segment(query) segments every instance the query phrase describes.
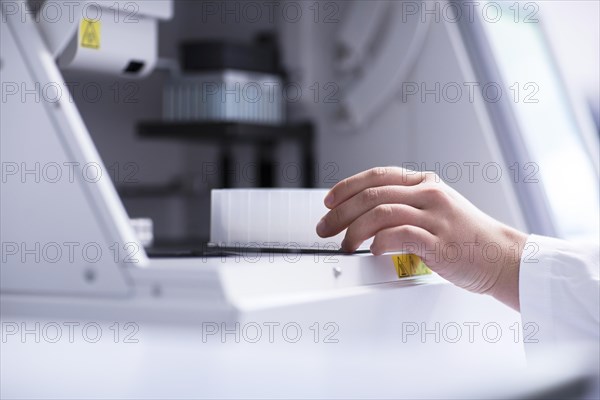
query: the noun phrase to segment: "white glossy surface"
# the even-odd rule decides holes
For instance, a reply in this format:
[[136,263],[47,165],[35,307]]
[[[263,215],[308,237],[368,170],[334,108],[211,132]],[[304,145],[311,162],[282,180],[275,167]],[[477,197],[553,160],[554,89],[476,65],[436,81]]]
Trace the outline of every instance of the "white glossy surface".
[[[31,316],[26,319],[3,311],[3,328],[8,323],[24,324],[31,330],[39,322],[41,334],[40,344],[31,333],[23,341],[19,334],[8,336],[2,344],[1,396],[7,398],[241,398],[518,398],[569,380],[582,374],[581,364],[573,351],[566,358],[558,349],[541,365],[526,367],[522,343],[515,339],[510,327],[518,321],[518,315],[490,298],[470,294],[448,285],[406,288],[362,288],[363,292],[323,301],[308,302],[260,311],[242,311],[233,321],[221,316],[190,312],[190,322],[166,325],[145,322],[139,319],[119,319],[115,308],[114,319],[98,319],[93,312],[80,319]],[[62,325],[66,321],[79,321],[71,342],[65,329],[56,344],[44,339],[55,335],[48,326],[53,323]],[[98,324],[103,334],[96,344],[87,342],[97,335],[92,327],[84,338],[81,328],[87,323]],[[429,333],[406,334],[410,323],[425,328]],[[500,327],[501,333],[497,340],[493,328],[484,333],[483,326],[493,323]],[[299,338],[293,327],[284,333],[283,328],[287,323],[300,328]],[[459,339],[449,327],[459,325],[462,334]],[[476,324],[471,339],[465,324]],[[120,336],[115,341],[114,322],[118,322]],[[268,323],[275,324],[272,337],[266,327]],[[209,326],[217,326],[220,332],[210,333]],[[257,336],[254,326],[261,326],[261,335]],[[126,343],[125,336],[134,333],[127,338],[138,342]],[[137,329],[124,326],[128,322],[132,322]]]

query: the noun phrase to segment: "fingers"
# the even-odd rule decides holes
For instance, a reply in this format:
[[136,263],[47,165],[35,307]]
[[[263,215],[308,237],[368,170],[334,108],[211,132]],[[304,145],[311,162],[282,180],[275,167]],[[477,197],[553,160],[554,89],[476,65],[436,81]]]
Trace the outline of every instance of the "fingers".
[[349,252],[354,252],[360,245],[360,244],[380,231],[387,228],[404,225],[411,225],[420,227],[426,230],[430,229],[434,221],[430,221],[428,215],[423,211],[407,205],[399,204],[385,204],[376,207],[363,214],[354,221],[348,228],[344,239],[342,243],[342,250]]
[[371,246],[371,252],[375,255],[380,255],[387,252],[403,251],[420,255],[422,248],[434,248],[436,237],[428,231],[417,226],[407,225],[402,225],[382,230],[377,233]]
[[329,209],[333,208],[354,196],[360,192],[368,188],[390,185],[400,185],[409,186],[416,185],[424,180],[425,174],[420,172],[407,170],[402,168],[394,167],[380,167],[365,171],[341,181],[332,188],[325,199],[325,204]]
[[388,204],[406,204],[416,208],[422,208],[426,205],[427,197],[419,195],[414,186],[387,186],[367,188],[328,212],[319,223],[317,227],[317,233],[322,237],[327,237],[334,236],[345,229],[360,216],[379,205]]

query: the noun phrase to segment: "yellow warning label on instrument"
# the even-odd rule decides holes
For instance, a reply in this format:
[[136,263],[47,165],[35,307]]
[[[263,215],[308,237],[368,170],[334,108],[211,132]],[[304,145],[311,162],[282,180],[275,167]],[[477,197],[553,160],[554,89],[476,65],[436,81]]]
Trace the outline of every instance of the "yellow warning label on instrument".
[[80,32],[80,38],[81,47],[96,49],[100,49],[101,33],[101,21],[97,20],[84,19],[81,21]]
[[398,277],[402,278],[421,275],[431,274],[431,271],[417,255],[411,254],[402,254],[398,255],[393,255],[392,258]]

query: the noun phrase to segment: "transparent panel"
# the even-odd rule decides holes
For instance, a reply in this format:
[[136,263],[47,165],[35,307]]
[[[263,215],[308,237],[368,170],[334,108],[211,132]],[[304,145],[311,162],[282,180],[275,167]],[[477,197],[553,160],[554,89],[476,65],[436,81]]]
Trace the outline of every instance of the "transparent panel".
[[598,240],[599,234],[599,190],[598,175],[572,110],[565,87],[544,36],[541,18],[534,3],[488,2],[489,7],[482,7],[483,26],[502,77],[503,95],[509,96],[532,164],[519,166],[522,181],[539,179],[544,187],[559,236],[568,239],[584,238]]

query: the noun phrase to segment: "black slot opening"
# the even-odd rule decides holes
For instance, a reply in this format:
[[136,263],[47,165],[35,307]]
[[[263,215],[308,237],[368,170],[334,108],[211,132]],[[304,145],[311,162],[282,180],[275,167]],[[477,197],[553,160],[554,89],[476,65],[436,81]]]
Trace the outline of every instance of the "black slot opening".
[[132,60],[132,62],[131,60],[125,69],[124,68],[124,73],[134,73],[132,74],[138,73],[142,70],[145,64],[145,62]]

